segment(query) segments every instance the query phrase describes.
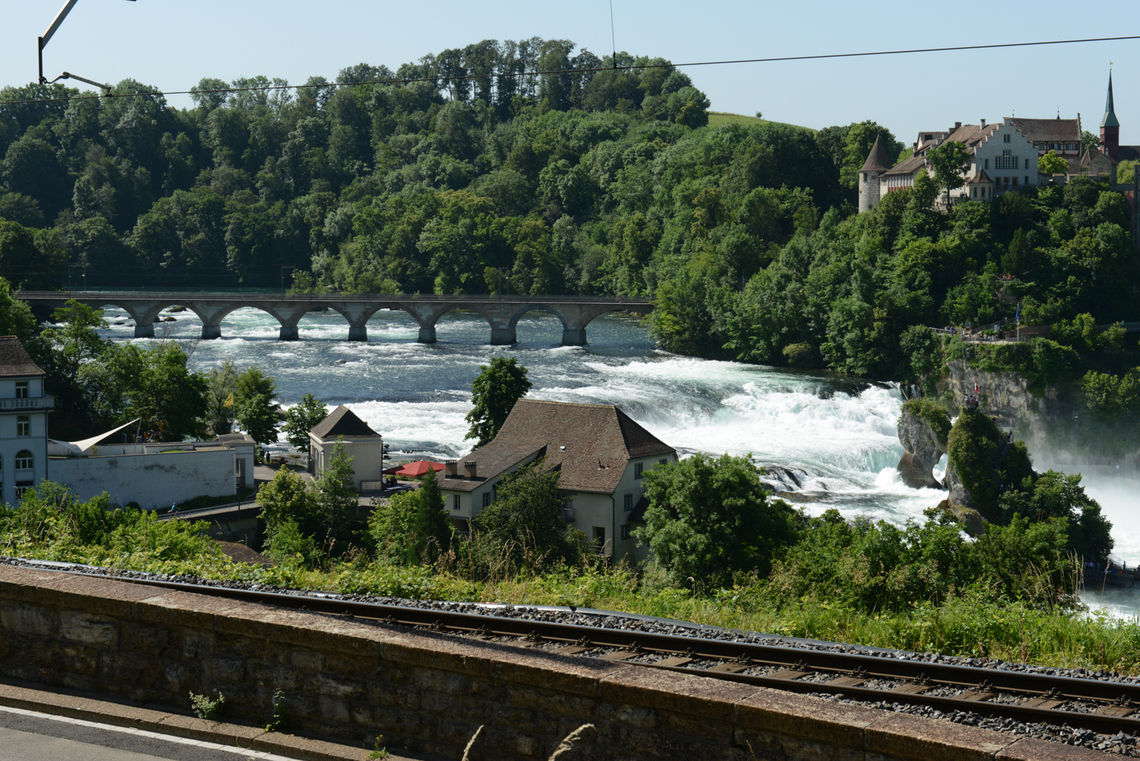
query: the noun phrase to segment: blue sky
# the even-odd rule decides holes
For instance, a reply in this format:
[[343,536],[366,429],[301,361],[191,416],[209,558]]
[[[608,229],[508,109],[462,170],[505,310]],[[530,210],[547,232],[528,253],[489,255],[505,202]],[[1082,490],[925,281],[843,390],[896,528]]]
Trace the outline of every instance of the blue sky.
[[[299,84],[314,74],[333,79],[341,68],[362,62],[396,67],[423,55],[485,39],[566,38],[600,55],[611,51],[610,0],[525,0],[405,2],[362,0],[80,0],[45,50],[45,73],[50,77],[67,70],[97,81],[114,82],[129,77],[168,91],[188,89],[205,76],[228,80],[261,74]],[[1122,143],[1140,145],[1140,41],[838,60],[692,67],[684,70],[711,99],[713,110],[754,115],[816,128],[873,118],[909,144],[920,129],[942,129],[955,122],[995,121],[1005,116],[1082,118],[1083,127],[1096,133],[1103,112],[1106,80],[1111,61]],[[612,0],[617,49],[684,62],[1140,34],[1140,21],[1130,3],[1110,0],[1086,8],[1069,2],[1008,0],[970,5],[922,4],[913,2],[744,1]],[[25,84],[36,78],[36,42],[63,5],[65,0],[6,0],[0,32],[0,85]],[[170,97],[174,106],[189,106],[186,98]]]

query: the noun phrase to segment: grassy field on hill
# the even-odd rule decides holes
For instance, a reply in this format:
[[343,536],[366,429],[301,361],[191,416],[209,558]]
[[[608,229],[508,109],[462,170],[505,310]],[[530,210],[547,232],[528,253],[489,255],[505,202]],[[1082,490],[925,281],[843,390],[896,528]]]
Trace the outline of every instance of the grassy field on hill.
[[792,127],[797,127],[815,132],[815,130],[797,125],[769,120],[754,116],[709,111],[708,116],[708,127],[716,127],[731,124],[753,125],[770,124]]

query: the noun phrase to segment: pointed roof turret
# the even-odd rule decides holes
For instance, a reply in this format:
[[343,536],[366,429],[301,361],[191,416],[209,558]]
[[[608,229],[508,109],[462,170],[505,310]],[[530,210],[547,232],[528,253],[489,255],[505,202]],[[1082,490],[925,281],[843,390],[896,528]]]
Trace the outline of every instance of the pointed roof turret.
[[880,133],[876,138],[875,142],[863,166],[861,167],[860,172],[881,172],[889,169],[892,165],[885,147],[882,141],[882,136]]
[[1100,124],[1101,127],[1119,127],[1120,125],[1114,111],[1112,77],[1110,72],[1106,102],[1106,108],[1105,113]]

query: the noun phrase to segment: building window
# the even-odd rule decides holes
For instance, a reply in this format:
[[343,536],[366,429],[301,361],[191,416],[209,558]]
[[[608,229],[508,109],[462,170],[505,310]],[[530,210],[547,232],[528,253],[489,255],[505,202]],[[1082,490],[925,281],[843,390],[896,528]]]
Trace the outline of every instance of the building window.
[[989,169],[989,159],[985,157],[984,162],[984,169]]
[[1024,166],[1025,170],[1028,170],[1029,168],[1029,159],[1027,158],[1026,157]]
[[25,399],[29,397],[29,386],[28,381],[24,380],[15,382],[15,398],[20,399]]
[[667,459],[663,458],[662,458],[660,459],[659,460],[659,465],[666,465],[667,463]]
[[634,479],[641,479],[643,475],[643,463],[635,463],[634,468]]
[[21,415],[17,417],[16,429],[16,435],[23,437],[30,436],[30,417],[25,415]]
[[484,508],[488,507],[491,503],[491,494],[489,491],[483,493],[482,498],[482,505]]
[[14,465],[17,470],[33,469],[34,465],[34,458],[31,452],[27,450],[20,450],[15,457]]
[[631,512],[633,508],[633,494],[624,494],[624,503],[623,507],[625,512]]
[[1012,187],[1016,188],[1018,185],[1018,178],[1013,176],[1012,181]]
[[454,494],[452,500],[452,510],[456,511],[460,510],[460,494]]
[[621,536],[621,540],[626,540],[630,539],[630,529],[629,524],[623,524],[620,528]]
[[15,493],[16,499],[22,499],[27,491],[33,487],[33,483],[29,481],[21,481],[16,484],[15,489]]
[[1006,144],[1011,142],[1011,135],[1007,133],[1003,135],[1003,140]]
[[1011,151],[1007,149],[1003,151],[1002,155],[995,157],[995,167],[1000,170],[1005,169],[1017,170],[1019,163],[1016,156],[1013,156]]

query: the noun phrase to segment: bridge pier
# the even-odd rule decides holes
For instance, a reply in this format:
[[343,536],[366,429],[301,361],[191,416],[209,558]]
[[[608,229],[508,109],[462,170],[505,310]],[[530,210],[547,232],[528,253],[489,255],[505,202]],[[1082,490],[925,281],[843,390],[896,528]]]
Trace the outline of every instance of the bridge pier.
[[209,340],[216,339],[221,337],[221,327],[220,323],[204,323],[202,328],[201,337],[202,340]]
[[495,346],[504,345],[512,345],[517,343],[517,339],[516,332],[513,325],[506,327],[500,327],[492,326],[490,343]]
[[134,329],[134,338],[155,338],[154,325],[152,321],[144,324],[136,322]]
[[284,341],[295,341],[299,340],[299,329],[297,324],[288,325],[282,324],[279,330],[279,340]]
[[585,326],[566,326],[563,330],[562,340],[561,344],[564,346],[583,346],[587,345],[586,330]]
[[354,341],[365,342],[368,340],[366,324],[349,324],[348,341]]
[[437,342],[435,325],[427,326],[420,325],[417,341],[420,343],[426,343],[431,344]]

